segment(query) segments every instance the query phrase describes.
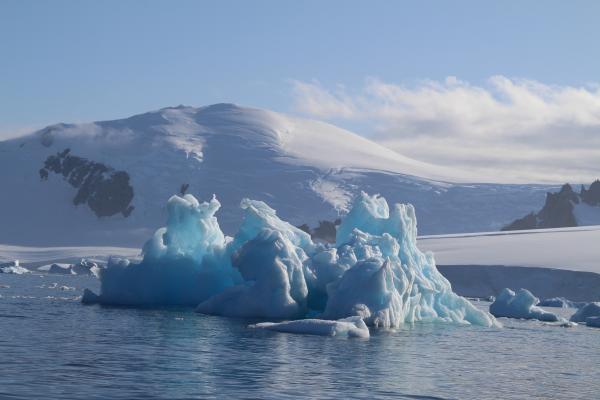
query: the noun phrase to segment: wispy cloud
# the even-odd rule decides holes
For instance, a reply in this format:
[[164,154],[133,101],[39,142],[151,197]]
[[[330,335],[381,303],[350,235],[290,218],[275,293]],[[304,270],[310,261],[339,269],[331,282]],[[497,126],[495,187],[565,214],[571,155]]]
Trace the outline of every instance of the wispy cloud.
[[424,81],[412,86],[384,82],[375,78],[368,78],[361,90],[351,91],[343,86],[328,88],[317,82],[292,81],[296,110],[317,118],[366,124],[373,128],[368,133],[380,143],[408,156],[427,162],[478,171],[483,180],[523,182],[540,181],[564,182],[587,182],[600,177],[600,87],[593,85],[582,87],[548,85],[536,81],[493,76],[483,85],[473,85],[450,76],[444,81]]
[[6,140],[26,135],[35,131],[43,127],[44,126],[0,126],[0,140]]

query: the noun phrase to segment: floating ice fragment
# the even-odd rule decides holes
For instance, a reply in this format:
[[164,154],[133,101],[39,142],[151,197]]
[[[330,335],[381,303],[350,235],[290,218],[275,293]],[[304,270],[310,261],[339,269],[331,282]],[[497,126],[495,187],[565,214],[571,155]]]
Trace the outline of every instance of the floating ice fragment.
[[542,300],[536,306],[548,307],[567,308],[579,308],[583,306],[588,303],[582,302],[574,302],[567,299],[563,297],[553,297],[555,298],[550,298]]
[[586,322],[587,324],[587,319],[591,317],[600,317],[600,303],[595,302],[591,302],[580,308],[576,313],[571,316],[570,321],[577,322]]
[[590,317],[586,318],[586,322],[585,320],[587,326],[592,327],[600,328],[600,316],[596,316],[594,317]]
[[516,293],[510,289],[504,288],[496,299],[490,306],[490,312],[497,317],[504,317],[526,319],[535,319],[548,322],[555,322],[561,320],[556,314],[546,311],[536,306],[539,301],[532,293],[525,289],[519,289]]
[[87,304],[93,304],[101,302],[100,297],[90,290],[86,288],[85,288],[83,292],[82,299],[81,298],[82,303]]
[[369,328],[360,317],[351,317],[346,319],[336,320],[309,319],[289,321],[277,323],[267,322],[260,323],[248,326],[251,328],[270,330],[287,333],[320,335],[325,336],[343,336],[363,338],[370,338]]
[[0,273],[13,274],[22,275],[20,274],[25,274],[31,272],[26,268],[25,268],[19,265],[19,260],[9,262],[0,264]]
[[[61,264],[55,263],[50,265],[50,266],[46,272],[52,274],[60,274],[75,275],[75,272],[71,269],[71,265],[69,264]],[[39,270],[43,270],[44,267],[40,267]]]

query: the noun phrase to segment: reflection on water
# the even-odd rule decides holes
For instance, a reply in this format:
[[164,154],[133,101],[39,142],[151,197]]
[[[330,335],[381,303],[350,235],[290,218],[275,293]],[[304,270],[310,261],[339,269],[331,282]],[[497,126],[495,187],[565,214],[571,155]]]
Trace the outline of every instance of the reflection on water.
[[[600,357],[600,331],[585,327],[561,328],[536,322],[505,320],[504,330],[436,324],[417,324],[393,331],[373,331],[370,340],[294,335],[246,328],[248,321],[198,315],[189,309],[135,309],[81,305],[77,299],[84,287],[97,289],[98,283],[94,278],[71,276],[0,276],[0,398],[92,399],[179,398],[355,398],[460,399],[596,398],[600,384],[600,371],[596,364]],[[75,291],[60,291],[62,285],[77,287]]]

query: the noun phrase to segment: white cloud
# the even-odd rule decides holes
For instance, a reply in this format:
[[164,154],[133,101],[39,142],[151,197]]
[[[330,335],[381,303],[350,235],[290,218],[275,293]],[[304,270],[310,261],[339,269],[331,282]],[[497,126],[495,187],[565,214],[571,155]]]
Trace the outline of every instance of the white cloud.
[[367,133],[380,143],[408,156],[427,162],[478,171],[484,181],[540,182],[587,182],[600,177],[600,87],[591,85],[582,87],[547,85],[536,81],[511,79],[501,76],[493,76],[482,86],[473,85],[450,76],[444,81],[424,81],[412,86],[387,83],[370,77],[359,91],[352,92],[341,86],[331,90],[316,82],[292,82],[297,111],[316,117],[371,126],[373,131]]

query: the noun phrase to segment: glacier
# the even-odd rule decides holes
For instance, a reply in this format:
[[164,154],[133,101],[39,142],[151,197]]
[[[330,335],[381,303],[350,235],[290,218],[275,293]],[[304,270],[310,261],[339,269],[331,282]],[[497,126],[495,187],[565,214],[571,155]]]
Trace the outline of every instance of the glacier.
[[[106,268],[100,271],[101,288],[99,296],[86,289],[83,302],[139,306],[170,305],[195,306],[197,312],[221,316],[281,320],[304,319],[296,323],[256,325],[257,328],[291,331],[339,332],[346,334],[355,317],[374,327],[391,328],[418,321],[447,322],[485,326],[500,326],[494,317],[453,292],[450,284],[437,270],[433,254],[421,252],[416,245],[417,223],[414,207],[409,204],[396,204],[391,208],[383,197],[361,192],[338,228],[336,244],[315,243],[307,233],[279,218],[276,211],[263,202],[245,199],[241,203],[243,218],[240,228],[233,238],[224,235],[215,216],[221,205],[214,195],[210,201],[201,203],[192,195],[172,196],[167,203],[167,227],[160,228],[144,246],[142,260],[110,259]],[[320,322],[305,319],[308,315],[316,316]]]
[[539,299],[534,296],[531,292],[526,289],[519,289],[516,293],[512,290],[505,287],[490,306],[490,312],[497,317],[504,317],[524,319],[535,319],[548,322],[555,322],[560,320],[559,316],[553,313],[546,311],[535,305],[539,303]]

